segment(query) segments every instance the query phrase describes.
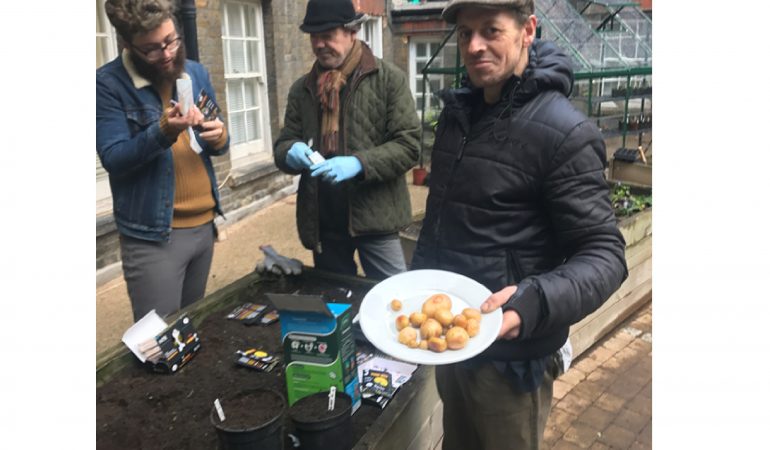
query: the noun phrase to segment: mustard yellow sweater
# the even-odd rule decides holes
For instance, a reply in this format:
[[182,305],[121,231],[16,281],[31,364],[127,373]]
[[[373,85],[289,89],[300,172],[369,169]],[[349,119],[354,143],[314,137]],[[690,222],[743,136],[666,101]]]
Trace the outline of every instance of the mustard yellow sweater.
[[[215,215],[214,209],[215,203],[209,178],[202,159],[191,147],[189,134],[184,131],[173,137],[174,132],[167,127],[165,112],[161,122],[161,129],[168,138],[175,141],[172,148],[175,183],[175,190],[173,211],[172,228],[191,228],[204,224],[213,220]],[[159,93],[165,109],[169,108],[173,86],[171,82],[160,86],[155,86]],[[227,129],[213,147],[220,148],[225,145],[227,138]]]

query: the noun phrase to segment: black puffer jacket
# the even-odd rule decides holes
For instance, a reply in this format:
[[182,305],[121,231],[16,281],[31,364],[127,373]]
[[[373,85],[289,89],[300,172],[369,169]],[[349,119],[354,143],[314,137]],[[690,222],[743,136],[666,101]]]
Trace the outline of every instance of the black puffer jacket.
[[505,85],[501,102],[481,109],[482,91],[467,87],[444,93],[445,108],[439,120],[432,157],[430,187],[425,218],[411,267],[441,269],[460,273],[478,281],[494,292],[510,285],[520,285],[511,305],[522,317],[521,334],[516,340],[495,342],[482,356],[498,360],[522,360],[546,356],[561,347],[567,339],[569,327],[598,308],[620,285],[627,275],[624,253],[625,242],[617,227],[604,174],[606,155],[602,136],[596,127],[565,98],[571,88],[572,74],[567,57],[551,43],[536,41],[531,47],[529,64],[521,78],[514,77]]

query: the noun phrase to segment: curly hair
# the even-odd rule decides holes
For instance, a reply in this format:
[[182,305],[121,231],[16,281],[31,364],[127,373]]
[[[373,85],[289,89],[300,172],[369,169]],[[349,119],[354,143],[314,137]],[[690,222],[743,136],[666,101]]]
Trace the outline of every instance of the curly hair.
[[107,0],[105,4],[105,10],[110,22],[124,41],[130,42],[136,34],[146,33],[155,29],[168,19],[175,20],[176,0]]

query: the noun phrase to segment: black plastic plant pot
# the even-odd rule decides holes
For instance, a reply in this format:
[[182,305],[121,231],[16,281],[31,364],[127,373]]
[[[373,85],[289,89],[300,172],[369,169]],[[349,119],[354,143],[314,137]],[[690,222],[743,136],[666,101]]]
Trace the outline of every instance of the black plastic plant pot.
[[215,407],[211,409],[210,420],[216,429],[221,450],[246,450],[251,449],[274,450],[282,450],[284,441],[283,430],[284,418],[286,411],[286,401],[280,393],[271,389],[263,389],[259,388],[242,392],[224,399],[221,403],[225,416],[225,421],[221,421]]
[[328,392],[320,392],[303,398],[295,402],[289,409],[288,413],[294,427],[296,436],[299,440],[300,450],[348,450],[352,448],[352,425],[351,412],[352,402],[350,396],[340,392],[336,393],[334,411],[328,411]]

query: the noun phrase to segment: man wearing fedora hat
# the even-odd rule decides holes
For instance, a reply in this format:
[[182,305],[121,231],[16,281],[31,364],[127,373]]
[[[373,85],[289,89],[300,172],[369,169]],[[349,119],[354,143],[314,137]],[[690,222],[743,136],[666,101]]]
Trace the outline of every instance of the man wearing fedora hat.
[[599,129],[567,99],[574,79],[569,58],[552,43],[535,39],[536,21],[533,0],[450,0],[442,14],[447,23],[456,24],[457,44],[468,76],[460,88],[445,92],[432,153],[432,174],[425,216],[411,268],[440,269],[461,273],[485,285],[493,294],[480,305],[483,314],[502,308],[503,322],[496,341],[480,354],[466,361],[436,367],[436,384],[443,403],[444,449],[515,450],[540,448],[551,405],[554,379],[564,368],[561,350],[568,339],[569,327],[600,307],[627,277],[623,237],[618,230],[604,174],[607,152]]
[[[309,0],[301,30],[310,35],[310,41],[316,60],[310,71],[295,82],[289,92],[283,127],[274,145],[274,159],[278,168],[287,174],[300,174],[296,213],[299,236],[304,246],[313,251],[315,267],[353,276],[358,272],[353,253],[357,250],[366,276],[381,279],[407,270],[397,230],[411,222],[411,208],[405,173],[416,164],[419,150],[419,121],[405,74],[395,66],[374,56],[366,44],[356,38],[356,33],[367,16],[356,13],[350,0]],[[323,157],[324,161],[310,159],[315,150]]]

